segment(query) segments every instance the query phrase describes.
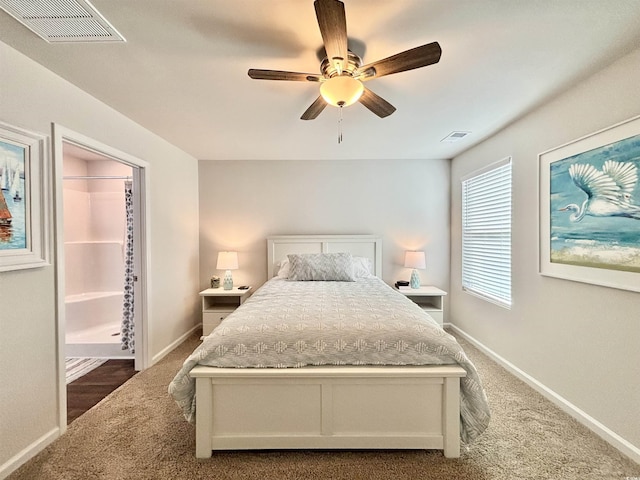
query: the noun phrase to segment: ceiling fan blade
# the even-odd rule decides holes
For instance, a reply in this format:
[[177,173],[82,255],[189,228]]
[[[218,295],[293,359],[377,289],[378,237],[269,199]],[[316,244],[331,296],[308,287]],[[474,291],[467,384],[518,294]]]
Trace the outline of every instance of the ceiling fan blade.
[[247,74],[253,79],[272,80],[295,81],[306,81],[319,82],[322,78],[320,75],[314,74],[271,70],[249,69]]
[[363,66],[358,69],[358,72],[366,72],[371,68],[375,69],[375,75],[366,75],[360,80],[366,80],[387,75],[401,72],[426,66],[437,63],[440,59],[441,55],[441,48],[437,42],[432,43],[417,47],[369,64]]
[[348,45],[346,19],[344,5],[341,1],[335,0],[315,0],[314,4],[317,20],[322,37],[326,53],[332,64],[340,73],[346,69],[348,57]]
[[381,118],[385,118],[395,112],[396,108],[384,99],[365,87],[362,95],[358,101],[375,114]]
[[302,120],[312,120],[316,118],[323,111],[327,104],[323,98],[320,95],[312,104],[303,114],[301,117]]

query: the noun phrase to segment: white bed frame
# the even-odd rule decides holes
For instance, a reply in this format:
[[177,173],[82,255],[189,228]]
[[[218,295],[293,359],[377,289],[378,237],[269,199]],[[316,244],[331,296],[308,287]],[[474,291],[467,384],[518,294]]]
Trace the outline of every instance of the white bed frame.
[[[293,369],[240,369],[197,366],[189,374],[196,379],[196,458],[210,458],[213,450],[282,449],[443,449],[445,457],[460,457],[460,378],[465,376],[465,371],[457,365],[440,366],[374,367],[349,366],[343,367],[309,367]],[[268,279],[277,274],[277,265],[289,253],[346,252],[370,258],[377,276],[381,275],[382,243],[379,237],[367,235],[319,235],[313,236],[273,236],[268,238]]]

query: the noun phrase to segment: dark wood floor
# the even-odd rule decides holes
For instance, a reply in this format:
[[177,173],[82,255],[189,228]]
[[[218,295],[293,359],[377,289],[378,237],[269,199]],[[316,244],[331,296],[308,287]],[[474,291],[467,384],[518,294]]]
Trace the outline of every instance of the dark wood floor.
[[98,403],[106,396],[128,380],[137,373],[134,368],[134,360],[109,360],[102,365],[67,385],[67,423],[69,424]]

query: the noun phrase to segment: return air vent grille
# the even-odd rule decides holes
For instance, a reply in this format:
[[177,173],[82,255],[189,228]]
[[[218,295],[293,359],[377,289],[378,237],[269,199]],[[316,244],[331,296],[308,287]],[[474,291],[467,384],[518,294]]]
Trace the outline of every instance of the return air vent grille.
[[441,142],[450,143],[456,142],[463,139],[464,138],[470,134],[472,132],[466,131],[454,131],[441,140]]
[[124,37],[86,0],[0,0],[0,7],[43,39],[49,42],[125,42]]

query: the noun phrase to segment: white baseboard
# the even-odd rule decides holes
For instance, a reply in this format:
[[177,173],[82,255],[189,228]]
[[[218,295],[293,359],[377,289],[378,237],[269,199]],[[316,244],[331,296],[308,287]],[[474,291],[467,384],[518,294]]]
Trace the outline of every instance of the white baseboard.
[[157,354],[152,357],[152,362],[150,366],[155,364],[163,358],[169,353],[182,343],[196,331],[202,327],[201,323],[198,323],[184,334],[177,339],[162,350]]
[[628,441],[608,428],[604,425],[570,402],[525,372],[520,369],[504,358],[453,324],[447,325],[458,334],[512,374],[517,377],[571,416],[621,452],[637,463],[640,463],[640,448],[632,444]]
[[60,436],[60,431],[58,427],[55,428],[46,433],[34,442],[12,457],[0,467],[0,479],[4,479],[21,466],[40,452]]

